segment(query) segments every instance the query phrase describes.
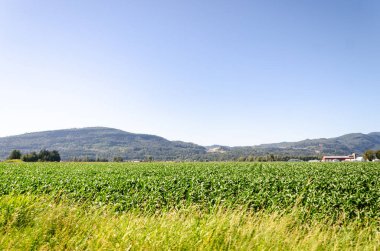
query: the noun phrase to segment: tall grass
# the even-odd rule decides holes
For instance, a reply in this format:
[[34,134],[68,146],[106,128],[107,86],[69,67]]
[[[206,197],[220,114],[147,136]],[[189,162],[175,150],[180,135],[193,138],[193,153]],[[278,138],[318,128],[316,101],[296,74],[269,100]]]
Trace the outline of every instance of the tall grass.
[[118,212],[106,206],[96,206],[90,203],[75,203],[71,200],[59,199],[47,196],[19,195],[8,195],[0,197],[0,250],[11,250],[152,250],[287,250],[376,250],[380,248],[380,237],[376,222],[358,224],[352,221],[333,222],[329,219],[321,219],[300,224],[296,207],[293,212],[283,213],[271,213],[263,211],[255,212],[242,208],[227,209],[222,207],[206,212],[195,206],[165,212],[143,213],[134,211]]

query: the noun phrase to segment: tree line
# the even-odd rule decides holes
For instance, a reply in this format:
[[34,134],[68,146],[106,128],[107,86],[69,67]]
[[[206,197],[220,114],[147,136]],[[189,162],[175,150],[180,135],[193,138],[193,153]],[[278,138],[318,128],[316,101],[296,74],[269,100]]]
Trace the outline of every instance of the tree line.
[[[39,152],[31,152],[26,154],[22,154],[20,150],[13,150],[7,159],[10,160],[14,160],[19,159],[25,162],[60,162],[61,158],[59,152],[55,150],[51,151],[44,149]],[[290,159],[299,159],[305,161],[316,159],[320,158],[317,156],[281,156],[272,154],[268,154],[263,156],[256,156],[250,155],[246,156],[242,155],[239,157],[231,157],[227,159],[242,162],[262,162],[283,161],[287,161]],[[366,150],[363,155],[364,159],[368,161],[372,161],[376,159],[380,159],[380,150]],[[79,162],[107,162],[110,161],[106,158],[99,158],[94,159],[87,157],[75,157],[70,161]],[[113,162],[123,162],[124,158],[117,156],[112,159]],[[153,161],[153,156],[147,156],[141,161],[145,161],[149,162]],[[220,159],[211,159],[210,160],[198,159],[198,161],[223,161]]]
[[[75,162],[109,162],[109,159],[107,158],[100,158],[102,157],[93,158],[86,156],[84,157],[75,157],[70,160],[70,161]],[[113,157],[112,161],[115,162],[122,162],[125,160],[121,157]]]
[[363,155],[364,159],[366,159],[368,161],[372,161],[376,159],[380,159],[380,150],[367,150]]
[[19,159],[25,162],[39,162],[37,161],[44,162],[60,162],[61,158],[59,152],[55,150],[51,151],[45,150],[47,149],[43,149],[38,153],[33,151],[33,152],[25,154],[22,154],[20,150],[14,150],[12,151],[7,159],[10,160],[15,160]]

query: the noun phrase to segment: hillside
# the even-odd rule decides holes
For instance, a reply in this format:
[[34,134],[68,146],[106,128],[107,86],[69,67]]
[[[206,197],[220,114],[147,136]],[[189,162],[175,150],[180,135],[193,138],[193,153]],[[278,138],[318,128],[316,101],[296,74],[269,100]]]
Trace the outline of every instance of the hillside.
[[100,127],[91,127],[93,128],[71,129],[50,131],[30,133],[14,136],[0,138],[0,159],[5,159],[13,149],[18,149],[25,153],[42,149],[55,150],[59,151],[63,160],[71,160],[75,158],[104,158],[111,159],[114,157],[122,157],[126,160],[132,160],[136,159],[141,160],[151,156],[156,160],[232,160],[242,156],[265,156],[269,154],[280,156],[319,156],[333,154],[350,154],[354,152],[361,154],[368,149],[380,149],[380,132],[376,132],[367,134],[356,133],[344,135],[336,138],[309,139],[297,142],[286,142],[271,144],[265,144],[254,146],[232,147],[216,145],[205,147],[191,143],[187,143],[180,141],[170,141],[164,138],[158,136],[142,134],[135,134],[116,129]]
[[272,148],[300,150],[310,151],[318,153],[319,152],[329,154],[345,154],[354,152],[358,153],[362,153],[369,149],[380,149],[380,132],[375,132],[367,134],[357,133],[348,134],[338,137],[333,138],[309,139],[297,142],[286,142],[274,144],[265,144],[257,146],[257,148],[264,149],[268,148]]
[[205,153],[206,149],[204,147],[190,143],[178,141],[170,141],[158,136],[142,134],[134,134],[111,128],[93,127],[94,128],[72,129],[60,130],[30,133],[14,136],[0,138],[0,159],[5,159],[12,149],[18,149],[25,153],[42,149],[58,150],[63,160],[69,160],[75,157],[83,158],[86,157],[95,159],[96,157],[111,159],[116,156],[120,156],[127,160],[140,159],[144,159],[150,155],[157,160],[186,159],[196,155]]
[[208,159],[221,160],[232,159],[241,156],[265,156],[271,154],[279,156],[313,156],[320,157],[324,155],[347,155],[355,152],[356,153],[360,154],[369,149],[380,149],[380,131],[367,134],[357,133],[348,134],[338,137],[333,138],[311,139],[295,142],[285,142],[269,144],[263,144],[255,146],[230,147],[224,146],[216,146],[208,147]]

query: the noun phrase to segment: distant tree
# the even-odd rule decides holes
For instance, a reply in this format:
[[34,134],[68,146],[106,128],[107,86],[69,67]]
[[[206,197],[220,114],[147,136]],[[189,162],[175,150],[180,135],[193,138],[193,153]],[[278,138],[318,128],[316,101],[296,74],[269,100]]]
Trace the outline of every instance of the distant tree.
[[107,158],[103,158],[97,157],[96,160],[96,162],[108,162],[108,159]]
[[50,152],[48,150],[44,149],[43,149],[39,152],[38,157],[39,161],[40,161],[44,162],[49,161],[50,156]]
[[61,159],[59,152],[55,150],[51,151],[51,152],[45,149],[44,149],[40,151],[38,155],[38,160],[44,162],[59,162]]
[[380,150],[377,150],[375,154],[376,158],[379,159],[380,159]]
[[93,162],[93,160],[89,157],[87,156],[83,156],[85,157],[81,157],[77,160],[80,162]]
[[260,162],[264,162],[265,160],[262,156],[258,156],[256,159],[256,161]]
[[21,159],[22,154],[21,153],[19,150],[13,150],[10,154],[8,158],[9,160],[16,159]]
[[363,157],[365,157],[363,158],[369,161],[373,161],[371,160],[375,159],[375,152],[372,150],[368,150],[364,153]]
[[122,162],[125,160],[121,157],[114,157],[113,160],[113,162]]
[[50,152],[50,160],[48,161],[59,162],[61,161],[61,158],[59,152],[56,150],[52,150],[54,151]]
[[237,160],[237,161],[242,162],[246,161],[246,157],[242,156],[240,156]]
[[152,162],[154,160],[152,156],[146,156],[146,158],[145,158],[147,162]]
[[32,152],[24,155],[23,154],[21,159],[25,162],[37,162],[38,160],[38,154],[36,152]]
[[249,155],[246,160],[246,161],[253,162],[255,160],[253,155]]
[[268,154],[267,157],[267,161],[275,161],[275,156],[272,154]]

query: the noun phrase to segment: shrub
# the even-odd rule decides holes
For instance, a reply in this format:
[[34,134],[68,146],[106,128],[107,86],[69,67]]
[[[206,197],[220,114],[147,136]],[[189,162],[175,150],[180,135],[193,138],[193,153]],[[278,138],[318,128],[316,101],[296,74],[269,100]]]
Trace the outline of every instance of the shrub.
[[22,154],[21,153],[19,150],[13,150],[10,154],[8,158],[6,159],[10,160],[17,159],[21,159]]

